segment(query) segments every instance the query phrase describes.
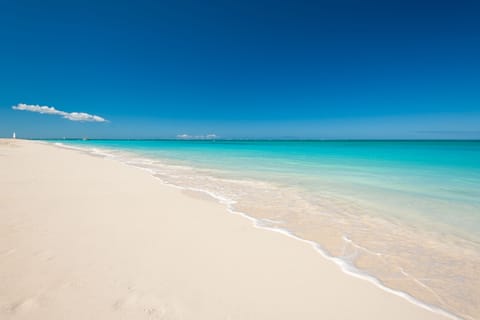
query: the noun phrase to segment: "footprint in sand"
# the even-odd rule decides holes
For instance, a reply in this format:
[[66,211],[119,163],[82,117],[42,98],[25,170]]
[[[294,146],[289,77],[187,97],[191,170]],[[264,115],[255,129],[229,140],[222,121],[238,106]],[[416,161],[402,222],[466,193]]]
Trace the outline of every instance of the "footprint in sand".
[[0,257],[4,257],[14,254],[16,251],[16,249],[11,249],[1,252],[0,253]]
[[48,250],[43,250],[39,252],[36,255],[38,258],[44,261],[48,261],[47,262],[52,260],[56,257],[55,256],[52,251]]
[[141,294],[135,291],[131,291],[128,295],[124,297],[119,299],[113,303],[113,309],[119,311],[139,313],[143,314],[145,317],[145,319],[160,320],[171,320],[180,318],[176,314],[175,310],[171,305],[163,303],[157,296],[145,294]]
[[27,298],[14,303],[9,306],[8,311],[13,314],[30,312],[34,309],[37,308],[39,304],[36,298]]

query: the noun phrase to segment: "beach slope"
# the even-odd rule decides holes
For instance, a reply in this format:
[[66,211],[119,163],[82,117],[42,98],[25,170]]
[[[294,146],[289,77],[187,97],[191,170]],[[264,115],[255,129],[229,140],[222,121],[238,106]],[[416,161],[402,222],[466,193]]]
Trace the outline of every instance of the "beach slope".
[[0,149],[0,319],[209,319],[446,319],[446,317],[429,311],[381,289],[370,282],[347,275],[336,265],[323,257],[309,245],[275,232],[254,228],[249,220],[228,212],[225,207],[204,195],[180,190],[163,184],[149,173],[111,160],[34,141],[1,140]]

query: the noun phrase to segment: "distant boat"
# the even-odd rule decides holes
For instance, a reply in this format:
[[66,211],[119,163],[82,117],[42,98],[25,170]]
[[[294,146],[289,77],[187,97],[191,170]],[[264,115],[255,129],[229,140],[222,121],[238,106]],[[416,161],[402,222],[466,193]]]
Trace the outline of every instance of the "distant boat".
[[84,141],[88,140],[88,138],[84,137],[81,139]]
[[14,139],[16,139],[16,134],[14,131],[12,137]]

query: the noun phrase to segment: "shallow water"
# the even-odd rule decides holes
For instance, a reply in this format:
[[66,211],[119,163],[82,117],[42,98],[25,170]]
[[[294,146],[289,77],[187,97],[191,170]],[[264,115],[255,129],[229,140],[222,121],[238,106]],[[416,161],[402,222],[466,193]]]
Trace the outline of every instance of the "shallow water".
[[480,142],[476,141],[218,141],[118,140],[62,141],[63,144],[80,147],[147,169],[165,182],[183,187],[204,190],[229,202],[235,210],[259,219],[265,226],[285,229],[298,237],[318,243],[328,254],[342,259],[360,273],[372,275],[389,288],[405,292],[427,304],[439,307],[467,319],[480,319]]

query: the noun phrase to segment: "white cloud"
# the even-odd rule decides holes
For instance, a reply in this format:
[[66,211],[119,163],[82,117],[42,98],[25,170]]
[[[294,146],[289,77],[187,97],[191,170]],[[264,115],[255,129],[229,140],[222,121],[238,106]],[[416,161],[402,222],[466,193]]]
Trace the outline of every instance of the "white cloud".
[[175,137],[178,139],[182,139],[199,140],[213,140],[219,137],[215,134],[198,135],[194,136],[187,134],[183,133],[185,134],[179,134]]
[[73,121],[100,122],[107,122],[107,120],[99,116],[81,112],[73,112],[69,113],[64,111],[58,110],[53,107],[36,105],[30,105],[21,103],[15,106],[12,106],[12,109],[26,111],[35,112],[43,114],[49,114],[62,116],[63,118]]
[[66,113],[68,114],[64,115],[64,118],[74,121],[89,121],[100,122],[104,122],[107,121],[103,118],[99,116],[87,114],[88,113],[81,113],[73,112],[71,113]]

